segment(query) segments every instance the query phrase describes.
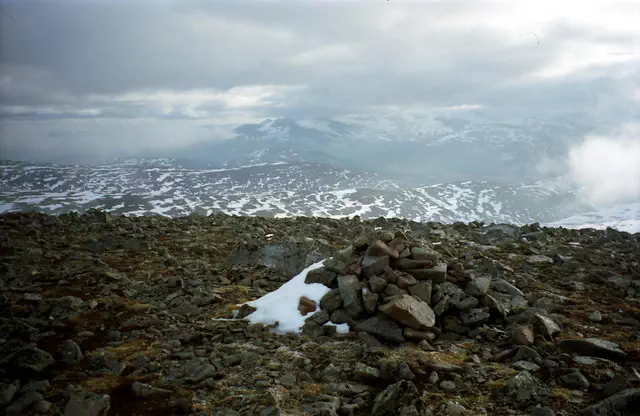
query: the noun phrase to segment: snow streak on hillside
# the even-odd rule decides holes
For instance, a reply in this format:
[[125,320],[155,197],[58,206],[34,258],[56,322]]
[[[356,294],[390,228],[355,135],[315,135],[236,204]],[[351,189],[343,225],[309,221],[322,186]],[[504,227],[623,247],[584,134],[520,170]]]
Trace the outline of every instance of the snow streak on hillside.
[[222,212],[233,215],[342,217],[359,215],[364,218],[389,217],[402,217],[418,221],[462,222],[479,221],[501,223],[551,222],[575,213],[573,196],[559,193],[544,186],[497,185],[484,181],[467,181],[412,188],[373,173],[347,170],[316,163],[289,164],[285,163],[262,164],[228,169],[190,169],[166,166],[167,160],[157,165],[146,161],[141,165],[123,163],[96,167],[3,162],[0,182],[0,212],[35,209],[55,214],[97,208],[128,215],[162,215],[174,217],[188,215],[195,212],[203,214]]

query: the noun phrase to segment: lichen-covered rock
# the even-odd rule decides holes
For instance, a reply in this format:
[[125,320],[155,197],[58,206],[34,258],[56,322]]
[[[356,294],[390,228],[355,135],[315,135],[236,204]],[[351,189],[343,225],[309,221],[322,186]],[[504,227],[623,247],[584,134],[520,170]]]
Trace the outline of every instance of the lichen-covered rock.
[[377,395],[374,401],[373,408],[371,412],[371,416],[391,416],[396,415],[399,408],[410,405],[418,398],[418,391],[415,385],[412,381],[403,380],[389,386],[383,391]]

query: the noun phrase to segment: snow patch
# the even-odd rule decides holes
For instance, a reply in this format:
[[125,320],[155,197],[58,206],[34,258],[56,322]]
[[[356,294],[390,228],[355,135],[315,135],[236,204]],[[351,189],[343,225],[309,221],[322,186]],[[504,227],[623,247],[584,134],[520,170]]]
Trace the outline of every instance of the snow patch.
[[[278,289],[256,300],[246,303],[257,310],[247,317],[251,323],[269,325],[279,322],[279,326],[275,330],[281,333],[299,333],[305,321],[305,317],[298,310],[299,300],[303,295],[319,304],[320,300],[330,289],[320,283],[306,284],[305,280],[308,273],[323,266],[324,260],[309,266]],[[337,328],[338,332],[348,332],[348,326],[338,325]]]

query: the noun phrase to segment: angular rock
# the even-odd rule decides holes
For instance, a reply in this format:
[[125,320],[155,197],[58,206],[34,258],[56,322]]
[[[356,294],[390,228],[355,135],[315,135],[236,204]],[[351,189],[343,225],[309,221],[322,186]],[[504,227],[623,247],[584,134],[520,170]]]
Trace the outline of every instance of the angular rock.
[[330,321],[335,324],[342,324],[347,323],[351,321],[351,317],[347,312],[342,309],[338,309],[333,312],[330,316]]
[[412,259],[417,260],[424,260],[431,261],[434,265],[441,259],[442,255],[438,252],[429,248],[421,247],[412,247],[410,250]]
[[316,302],[304,296],[303,296],[299,298],[298,310],[301,315],[305,316],[310,313],[315,312],[317,308],[317,306]]
[[0,406],[3,406],[9,404],[18,390],[20,385],[19,379],[10,384],[0,385]]
[[323,325],[328,322],[329,322],[330,318],[329,312],[323,309],[318,311],[309,317],[307,320],[315,323],[318,325]]
[[399,365],[398,369],[397,374],[400,379],[408,380],[412,380],[416,377],[406,362],[404,362]]
[[370,256],[365,256],[362,261],[362,272],[365,277],[369,277],[377,275],[382,273],[389,264],[389,256],[376,256],[378,257]]
[[358,338],[366,345],[373,348],[380,348],[384,347],[384,344],[379,341],[376,337],[366,332],[358,332]]
[[395,320],[414,329],[420,329],[435,326],[435,314],[428,304],[407,295],[403,295],[388,302],[380,307],[380,310],[391,317]]
[[541,356],[532,348],[527,346],[519,346],[514,358],[514,360],[518,361],[523,360],[527,360],[532,361],[539,364],[543,361]]
[[424,269],[410,269],[404,270],[408,273],[414,276],[418,280],[431,280],[435,283],[441,283],[445,282],[446,278],[447,267],[447,263],[437,263],[436,265],[430,268]]
[[64,416],[106,416],[110,408],[110,397],[107,395],[101,395],[90,392],[83,392],[72,395],[64,409]]
[[443,331],[448,332],[455,332],[453,333],[463,334],[467,332],[468,328],[462,325],[461,321],[458,317],[451,315],[447,315],[442,321],[442,325]]
[[574,372],[567,374],[563,376],[559,379],[562,384],[572,389],[583,390],[588,390],[590,383],[583,374],[578,371],[574,371]]
[[626,358],[627,354],[622,350],[618,344],[606,340],[595,338],[587,338],[585,339],[564,340],[558,345],[559,349],[565,352],[595,357],[605,358],[615,360],[622,360]]
[[403,380],[389,386],[375,397],[371,416],[392,416],[396,415],[399,408],[410,405],[418,398],[418,390],[412,381]]
[[328,292],[321,298],[320,305],[321,309],[326,309],[330,314],[339,308],[343,305],[343,302],[340,291],[339,289],[333,289]]
[[365,312],[363,301],[361,295],[361,288],[359,279],[354,275],[338,276],[338,285],[343,302],[343,306],[344,310],[350,317],[355,318],[362,316]]
[[172,391],[155,387],[150,385],[138,382],[134,382],[131,387],[132,391],[136,396],[141,397],[145,397],[167,395],[172,394]]
[[561,331],[560,326],[552,319],[537,312],[534,316],[534,323],[535,327],[540,334],[544,337],[548,339],[552,338]]
[[534,334],[532,328],[529,326],[517,326],[511,329],[511,337],[514,344],[519,345],[532,345],[535,340]]
[[483,304],[495,310],[499,313],[504,317],[507,317],[511,311],[511,298],[507,295],[502,294],[498,292],[493,292],[483,295]]
[[488,308],[476,308],[463,313],[461,316],[462,323],[467,326],[476,326],[489,321],[490,316]]
[[541,367],[538,365],[529,361],[524,360],[520,360],[513,363],[511,365],[514,369],[519,370],[526,370],[530,372],[534,372],[538,371]]
[[417,280],[412,276],[409,274],[402,274],[398,277],[396,285],[400,288],[406,290],[408,289],[412,286],[416,284],[417,284]]
[[542,407],[535,407],[531,412],[531,416],[555,416],[555,412],[550,407],[544,406]]
[[511,307],[511,313],[517,314],[527,310],[529,307],[528,302],[524,297],[518,296],[512,296],[510,301]]
[[403,333],[404,337],[410,340],[417,341],[427,340],[428,341],[433,341],[436,337],[435,333],[428,331],[419,331],[409,327],[403,328]]
[[432,281],[427,280],[418,282],[414,285],[409,287],[408,290],[410,294],[417,297],[429,305],[431,303],[432,287]]
[[28,412],[36,402],[43,400],[44,398],[40,393],[32,391],[25,394],[21,395],[16,399],[12,401],[10,405],[4,409],[4,414],[7,416],[17,416],[25,414],[32,414],[32,412]]
[[350,397],[358,395],[366,392],[371,389],[369,386],[365,385],[348,382],[341,382],[339,383],[329,383],[327,387],[327,391],[328,393],[340,396]]
[[385,315],[379,313],[372,317],[357,323],[355,327],[356,330],[366,332],[375,336],[380,339],[394,343],[400,343],[405,341],[402,330],[395,321]]
[[320,415],[333,416],[338,414],[336,412],[340,405],[340,399],[331,395],[321,394],[307,399],[302,405],[302,409],[309,414],[316,415]]
[[342,260],[334,257],[332,257],[326,260],[325,260],[323,264],[326,269],[330,271],[334,272],[338,274],[347,274],[348,263],[346,260]]
[[602,320],[602,314],[600,311],[596,310],[594,311],[593,311],[588,315],[588,319],[593,322],[601,322]]
[[613,395],[583,410],[580,414],[582,416],[613,416],[632,415],[640,409],[640,388],[633,389],[627,389]]
[[337,276],[335,272],[324,267],[321,267],[310,271],[307,275],[305,279],[305,284],[319,283],[324,285],[330,288]]
[[373,257],[389,256],[390,258],[397,259],[399,255],[398,251],[390,247],[381,240],[378,240],[368,247],[366,254]]
[[428,260],[413,260],[405,258],[395,260],[392,264],[392,267],[402,270],[411,269],[424,269],[429,268],[433,266],[432,262]]
[[452,391],[456,389],[456,386],[454,382],[449,380],[445,380],[440,383],[440,388],[445,391]]
[[383,293],[387,285],[387,281],[386,280],[382,278],[377,276],[374,276],[369,279],[369,284],[371,288],[371,291],[375,293]]
[[469,296],[461,300],[455,304],[456,307],[461,310],[467,310],[475,308],[478,306],[479,302],[477,298]]
[[491,287],[496,291],[512,296],[516,296],[525,297],[522,291],[515,286],[505,280],[500,278],[497,278],[493,280]]
[[371,292],[366,288],[362,288],[362,296],[364,307],[366,312],[370,315],[374,313],[379,299],[379,295]]
[[479,297],[486,294],[491,284],[491,279],[486,277],[479,277],[469,282],[465,290],[465,293],[470,296]]
[[19,371],[29,374],[38,374],[43,372],[47,368],[55,363],[54,358],[47,352],[35,347],[25,347],[9,355],[5,360],[1,360],[12,366],[16,366]]
[[356,363],[354,370],[354,376],[359,380],[376,380],[380,378],[380,372],[377,368],[371,367],[361,363]]
[[84,357],[79,346],[75,342],[71,340],[66,340],[63,345],[61,354],[63,362],[68,365],[72,365],[77,363],[81,361]]
[[544,384],[538,379],[525,370],[518,373],[505,383],[505,390],[508,396],[516,401],[519,405],[524,405],[530,402],[537,402],[544,396],[548,395],[548,391]]
[[604,385],[603,389],[603,393],[608,396],[612,395],[621,391],[632,387],[631,384],[627,378],[620,374],[616,374],[609,382]]
[[404,290],[399,288],[397,285],[393,284],[388,284],[386,288],[385,289],[384,294],[388,297],[404,295],[408,293],[408,292]]
[[529,264],[535,265],[548,264],[552,264],[554,260],[550,257],[542,255],[531,255],[526,258],[526,262]]

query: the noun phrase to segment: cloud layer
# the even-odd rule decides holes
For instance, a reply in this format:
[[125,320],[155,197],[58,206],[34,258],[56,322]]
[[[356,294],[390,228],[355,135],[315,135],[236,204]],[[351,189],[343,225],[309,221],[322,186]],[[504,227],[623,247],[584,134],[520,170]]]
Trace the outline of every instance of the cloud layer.
[[[502,2],[347,1],[294,0],[240,2],[236,0],[80,1],[5,0],[0,5],[0,151],[29,153],[44,148],[63,153],[73,146],[85,152],[114,150],[118,146],[179,146],[199,140],[216,139],[206,127],[227,126],[279,116],[316,117],[361,113],[387,108],[436,108],[480,105],[499,114],[536,115],[559,111],[580,111],[595,115],[637,111],[633,93],[640,70],[639,30],[640,4],[631,2],[571,1]],[[172,132],[173,138],[157,140],[157,130]],[[155,120],[163,127],[140,129]]]
[[583,195],[588,202],[597,205],[604,206],[616,203],[635,201],[640,201],[640,124],[630,124],[624,126],[617,134],[610,136],[587,136],[582,144],[571,149],[568,159],[568,165],[571,179],[581,187]]

